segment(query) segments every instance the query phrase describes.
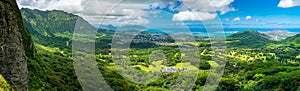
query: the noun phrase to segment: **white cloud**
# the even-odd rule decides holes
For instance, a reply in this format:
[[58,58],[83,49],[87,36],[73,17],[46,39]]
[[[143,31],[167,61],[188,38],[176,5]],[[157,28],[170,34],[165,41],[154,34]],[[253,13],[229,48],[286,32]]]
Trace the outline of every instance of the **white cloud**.
[[241,20],[240,17],[237,17],[232,20],[233,21],[240,21]]
[[257,22],[260,22],[260,20],[258,19],[254,20]]
[[245,20],[246,19],[247,20],[251,19],[251,16],[246,16]]
[[229,7],[230,4],[234,2],[234,0],[210,0],[211,5],[216,9],[216,10],[221,12],[221,14],[224,14],[230,11],[235,11],[235,8],[231,7]]
[[228,18],[223,19],[228,22],[229,21],[231,20]]
[[[126,9],[122,9],[118,10],[112,10],[112,12],[109,12],[108,15],[97,15],[99,14],[93,15],[79,15],[85,18],[84,19],[88,21],[93,24],[96,24],[109,25],[109,24],[117,26],[124,25],[144,25],[149,23],[149,20],[148,20],[142,17],[147,15],[152,12],[147,12],[142,10]],[[119,13],[116,13],[117,12]]]
[[139,25],[148,24],[149,22],[150,21],[141,17],[135,17],[127,16],[127,17],[120,19],[117,20],[121,22],[122,21],[125,21],[123,22],[122,22],[123,23],[119,25]]
[[300,0],[281,0],[278,5],[278,7],[285,8],[292,8],[290,7],[300,6]]
[[183,6],[178,9],[181,10],[191,10],[195,11],[210,12],[214,12],[219,11],[223,14],[224,14],[230,11],[234,11],[236,10],[232,7],[229,7],[229,5],[233,2],[235,1],[233,0],[183,0],[181,1],[185,4]]
[[216,13],[199,12],[197,12],[183,11],[181,12],[177,13],[179,14],[174,14],[173,19],[173,21],[202,21],[214,19],[217,15]]
[[[147,23],[150,23],[146,19],[141,16],[147,15],[146,12],[145,12],[140,9],[148,8],[148,5],[138,0],[131,0],[126,2],[126,1],[116,7],[112,10],[111,10],[114,6],[114,5],[118,4],[120,0],[17,0],[17,2],[20,8],[27,8],[43,10],[61,10],[78,15],[82,17],[90,23],[94,25],[96,25],[103,19],[102,23],[100,24],[108,24],[108,23],[116,25],[119,24],[135,24],[139,25]],[[138,8],[140,10],[135,10]],[[110,14],[111,15],[106,15],[106,14]]]
[[[181,11],[179,13],[174,15],[173,18],[173,20],[178,21],[182,20],[186,21],[190,20],[192,21],[199,20],[201,21],[215,19],[216,15],[218,15],[214,12],[218,11],[222,13],[220,14],[224,14],[230,11],[234,11],[236,10],[232,7],[229,7],[229,5],[235,0],[182,0],[182,1],[184,5],[180,6],[177,10]],[[188,9],[191,12],[187,12]]]
[[[102,24],[112,24],[116,25],[121,24],[146,24],[150,21],[143,17],[158,12],[152,12],[141,10],[149,8],[149,3],[153,3],[151,7],[159,7],[164,8],[168,7],[171,10],[176,10],[180,12],[173,15],[173,20],[177,21],[182,20],[208,20],[213,19],[217,16],[216,11],[221,12],[222,15],[230,11],[235,11],[235,8],[228,6],[235,0],[151,0],[146,3],[145,1],[141,0],[128,0],[123,2],[119,4],[120,0],[16,0],[20,8],[27,8],[45,10],[61,10],[78,15],[79,15],[85,19],[90,23],[96,26],[103,18]],[[180,6],[176,5],[177,1],[181,1],[183,4]],[[189,16],[183,16],[183,14],[187,15]],[[104,15],[108,13],[110,15]],[[118,4],[115,8],[114,6]]]
[[[83,9],[82,5],[82,1],[80,0],[17,0],[18,4],[20,8],[30,8],[44,10],[63,10],[69,12],[77,12],[82,10]],[[70,3],[71,2],[73,3]]]

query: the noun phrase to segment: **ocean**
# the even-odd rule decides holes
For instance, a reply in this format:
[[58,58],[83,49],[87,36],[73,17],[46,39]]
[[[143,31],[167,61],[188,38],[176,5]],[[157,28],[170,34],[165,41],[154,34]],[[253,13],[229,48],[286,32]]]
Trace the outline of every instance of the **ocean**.
[[[198,36],[208,36],[208,34],[207,30],[213,30],[209,32],[214,32],[216,34],[220,34],[220,36],[228,36],[235,33],[243,31],[252,30],[254,30],[260,32],[267,32],[275,30],[285,30],[291,33],[298,33],[296,34],[300,33],[300,28],[224,28],[223,30],[221,29],[215,30],[217,29],[213,29],[197,28],[190,28],[188,29],[184,28],[186,29],[180,28],[164,28],[160,29],[147,29],[148,32],[160,34],[169,34],[186,33],[191,34],[191,33]],[[185,31],[187,32],[182,32]],[[188,32],[189,31],[191,32]],[[225,32],[222,32],[223,31]]]

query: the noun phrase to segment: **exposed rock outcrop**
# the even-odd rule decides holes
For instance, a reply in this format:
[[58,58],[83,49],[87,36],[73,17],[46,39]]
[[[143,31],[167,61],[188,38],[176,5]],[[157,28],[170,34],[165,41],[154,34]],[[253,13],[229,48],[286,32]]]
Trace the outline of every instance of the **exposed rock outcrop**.
[[20,12],[15,0],[1,0],[0,3],[0,73],[7,81],[15,91],[27,91],[28,87],[28,79],[27,62],[27,58],[30,58],[34,56],[33,44],[31,40],[31,38],[27,30],[22,21],[21,13]]

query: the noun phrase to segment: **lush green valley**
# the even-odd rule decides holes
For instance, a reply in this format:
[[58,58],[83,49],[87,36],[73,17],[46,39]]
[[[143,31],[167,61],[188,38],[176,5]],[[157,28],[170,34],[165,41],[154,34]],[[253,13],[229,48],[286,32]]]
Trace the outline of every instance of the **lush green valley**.
[[[298,35],[287,38],[284,40],[278,41],[270,40],[268,36],[260,33],[254,30],[247,31],[236,33],[226,38],[227,47],[226,60],[226,64],[223,76],[220,80],[217,90],[220,91],[231,91],[235,90],[248,91],[252,91],[263,90],[268,91],[272,90],[283,91],[295,91],[300,90],[300,51],[299,44],[300,36]],[[35,43],[36,55],[28,61],[29,77],[29,89],[34,91],[39,90],[61,90],[65,91],[82,90],[74,70],[72,55],[72,38],[76,20],[81,17],[60,11],[43,11],[27,9],[21,9],[24,21]],[[167,44],[159,44],[152,42],[142,43],[138,42],[131,44],[130,55],[130,64],[133,65],[132,68],[136,69],[140,72],[160,72],[170,68],[191,70],[195,69],[199,70],[197,79],[192,89],[198,91],[202,90],[210,71],[209,69],[220,66],[218,62],[212,61],[213,51],[210,47],[211,42],[202,38],[197,39],[197,43],[187,43],[198,48],[201,62],[199,67],[196,67],[194,63],[180,61],[185,54],[180,53],[175,42],[167,35],[157,35],[145,33],[145,34],[138,35],[141,36],[135,41],[147,41],[147,37],[157,37],[159,41],[167,41]],[[96,57],[97,65],[102,73],[106,82],[115,90],[120,91],[126,90],[127,91],[139,90],[146,91],[154,91],[169,90],[176,81],[181,71],[171,72],[162,72],[162,75],[156,80],[148,84],[138,84],[131,82],[120,75],[116,69],[115,64],[112,60],[110,45],[112,37],[110,30],[99,29],[96,35]],[[166,61],[157,61],[149,62],[149,54],[155,50],[160,50],[165,53]],[[156,66],[161,66],[161,68],[157,68]],[[4,87],[8,87],[5,83]]]

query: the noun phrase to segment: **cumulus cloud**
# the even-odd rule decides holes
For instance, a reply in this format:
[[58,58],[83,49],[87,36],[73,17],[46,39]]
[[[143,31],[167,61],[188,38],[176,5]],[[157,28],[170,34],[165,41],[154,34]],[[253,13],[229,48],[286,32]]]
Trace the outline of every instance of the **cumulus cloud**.
[[[175,21],[177,19],[181,20],[177,17],[183,17],[182,19],[186,20],[188,19],[195,20],[195,16],[197,16],[201,19],[197,19],[202,21],[205,20],[215,19],[216,15],[216,12],[221,12],[221,14],[224,14],[230,11],[234,11],[236,10],[232,7],[229,7],[229,5],[235,0],[182,0],[183,5],[182,5],[175,10],[179,10],[179,12],[180,14],[176,14],[172,17],[175,17]],[[181,14],[188,14],[186,11],[188,10],[192,12],[190,14],[192,13],[196,15],[189,15],[192,17],[188,18],[185,16],[178,16]],[[202,16],[199,16],[200,15]]]
[[[213,19],[217,16],[216,12],[220,12],[221,14],[225,14],[231,11],[235,11],[235,8],[229,6],[235,0],[151,0],[146,3],[142,0],[127,0],[121,3],[120,4],[120,0],[16,0],[20,8],[27,8],[45,10],[61,10],[78,15],[82,17],[89,22],[94,25],[96,25],[102,20],[101,24],[111,24],[115,25],[126,24],[133,24],[142,25],[150,22],[144,17],[150,14],[159,13],[154,10],[165,10],[169,11],[174,14],[172,19],[175,21],[189,21],[187,20],[196,21],[201,21]],[[113,6],[118,5],[117,8]]]
[[244,19],[249,20],[251,19],[251,16],[245,16],[247,17]]
[[176,12],[179,6],[180,7],[181,6],[183,2],[182,1],[174,0],[161,0],[161,1],[153,3],[149,5],[151,7],[148,7],[152,10],[163,10],[171,12]]
[[241,20],[240,17],[237,17],[232,20],[233,21],[240,21]]
[[230,19],[228,18],[223,19],[226,21],[230,21]]
[[190,10],[197,11],[208,12],[212,12],[219,11],[223,13],[223,14],[229,12],[229,11],[233,11],[236,10],[232,7],[229,7],[229,5],[235,0],[182,0],[183,5],[182,5],[176,9],[181,11],[184,10]]
[[285,8],[292,8],[290,7],[300,6],[300,0],[281,0],[278,5],[278,7]]
[[221,12],[221,14],[224,14],[230,11],[235,11],[235,8],[231,7],[229,7],[230,4],[234,2],[234,0],[210,0],[211,4],[216,10]]
[[254,20],[257,22],[260,22],[260,20],[258,19]]
[[212,13],[211,15],[211,13],[201,12],[193,12],[187,11],[183,11],[181,12],[177,13],[179,14],[174,14],[173,19],[173,21],[203,21],[213,19],[218,15],[216,13]]
[[78,15],[82,17],[90,23],[94,25],[97,25],[102,19],[101,24],[108,24],[108,23],[116,25],[119,24],[135,24],[139,25],[149,23],[147,19],[143,18],[143,17],[147,12],[140,10],[147,7],[148,9],[148,5],[138,0],[131,0],[127,2],[126,1],[121,4],[117,7],[113,9],[112,9],[115,5],[119,3],[120,0],[17,0],[18,6],[21,8],[27,8],[43,10],[61,10]]
[[[82,1],[80,0],[17,0],[19,7],[24,8],[31,8],[43,10],[63,10],[69,12],[77,12],[82,10],[83,9],[82,5]],[[71,2],[73,3],[70,3]]]

